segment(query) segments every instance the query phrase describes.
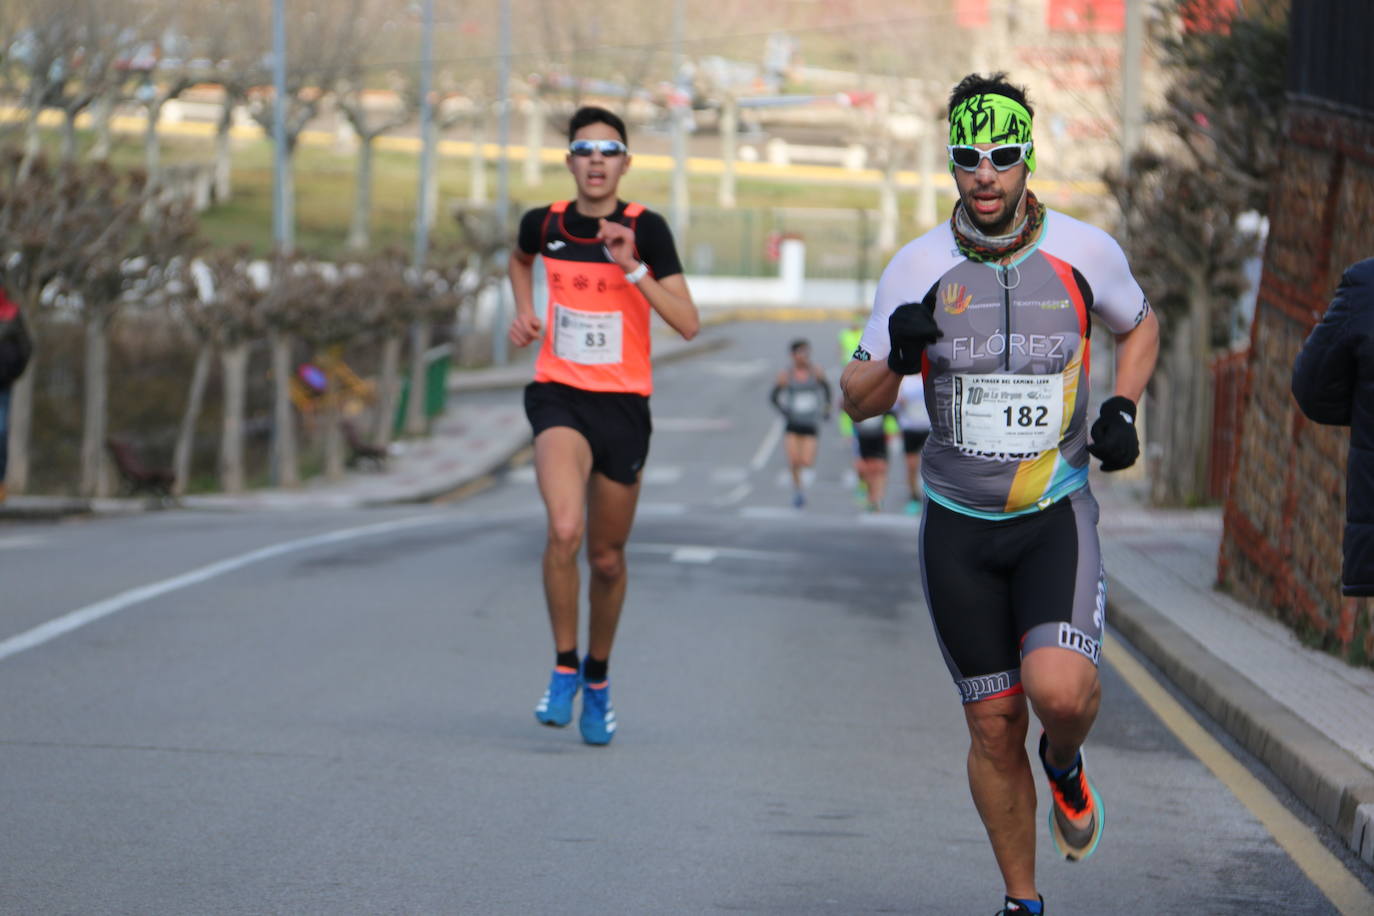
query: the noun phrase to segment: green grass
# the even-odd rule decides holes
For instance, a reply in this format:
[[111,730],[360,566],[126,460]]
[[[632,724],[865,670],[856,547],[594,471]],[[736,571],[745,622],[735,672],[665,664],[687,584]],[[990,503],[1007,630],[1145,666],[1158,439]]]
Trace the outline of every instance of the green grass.
[[[331,258],[343,252],[354,202],[356,156],[322,147],[301,147],[296,154],[296,245],[299,251]],[[245,143],[234,151],[233,199],[200,215],[203,235],[212,246],[245,246],[259,256],[270,252],[273,167],[273,145],[265,140]],[[396,245],[408,250],[412,243],[418,179],[416,155],[380,150],[375,158],[372,221],[373,249]],[[876,209],[880,203],[877,189],[837,185],[772,182],[737,178],[737,211],[777,208]],[[449,204],[468,197],[471,165],[467,158],[443,157],[438,168],[441,211],[431,235],[437,246],[459,240],[456,224],[446,215]],[[539,186],[525,186],[520,162],[510,164],[511,197],[522,209],[571,195],[571,181],[561,165],[546,165]],[[622,195],[665,213],[669,210],[671,178],[670,173],[633,169],[622,184]],[[210,161],[214,153],[208,141],[165,139],[161,156],[166,163]],[[688,183],[692,211],[717,212],[717,178],[695,176]],[[144,161],[141,138],[116,135],[110,161],[121,167],[140,167]],[[910,239],[923,230],[911,218],[915,192],[906,189],[899,198],[902,215],[899,239]],[[487,164],[488,198],[496,197],[497,168]],[[938,213],[946,213],[952,198],[940,195]],[[81,136],[83,154],[89,148],[90,136]]]

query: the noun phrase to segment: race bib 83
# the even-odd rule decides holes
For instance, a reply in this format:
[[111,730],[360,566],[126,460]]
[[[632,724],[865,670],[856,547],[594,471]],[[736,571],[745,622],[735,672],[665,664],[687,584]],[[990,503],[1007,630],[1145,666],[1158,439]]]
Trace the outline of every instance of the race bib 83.
[[622,362],[623,317],[621,312],[594,312],[582,311],[555,304],[554,352],[558,357],[573,363],[588,365],[616,364]]

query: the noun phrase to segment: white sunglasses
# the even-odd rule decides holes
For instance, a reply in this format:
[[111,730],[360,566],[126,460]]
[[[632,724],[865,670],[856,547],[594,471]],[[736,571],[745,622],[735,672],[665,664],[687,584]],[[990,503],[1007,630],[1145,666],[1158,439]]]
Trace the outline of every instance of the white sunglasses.
[[953,145],[947,146],[949,156],[954,165],[966,171],[976,171],[986,157],[997,171],[1004,171],[1026,160],[1033,150],[1033,142],[998,145],[988,150],[981,150],[974,146],[962,145]]

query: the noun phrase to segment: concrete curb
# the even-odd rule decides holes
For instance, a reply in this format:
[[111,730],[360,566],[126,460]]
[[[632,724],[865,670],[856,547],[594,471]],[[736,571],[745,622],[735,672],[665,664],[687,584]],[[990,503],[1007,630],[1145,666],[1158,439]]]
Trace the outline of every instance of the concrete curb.
[[12,497],[0,506],[0,523],[7,521],[58,521],[64,519],[100,514],[104,515],[133,514],[175,508],[156,499],[116,498],[104,498],[90,499],[84,498],[22,495]]
[[1341,836],[1350,848],[1365,861],[1374,864],[1374,772],[1235,670],[1124,585],[1108,575],[1109,624],[1160,669],[1188,697],[1216,720],[1231,736],[1266,765],[1306,805]]
[[513,437],[509,445],[503,445],[496,451],[495,455],[481,466],[454,478],[430,485],[402,496],[369,498],[360,498],[356,504],[359,508],[377,508],[390,506],[427,503],[467,486],[490,475],[503,466],[532,442],[527,429],[518,437]]

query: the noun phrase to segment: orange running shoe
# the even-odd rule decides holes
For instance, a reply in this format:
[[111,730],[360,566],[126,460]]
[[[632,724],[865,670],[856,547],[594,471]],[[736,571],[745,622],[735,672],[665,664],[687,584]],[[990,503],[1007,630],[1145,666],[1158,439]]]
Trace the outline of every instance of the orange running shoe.
[[1100,796],[1085,775],[1081,749],[1072,767],[1061,773],[1055,772],[1046,759],[1048,742],[1046,735],[1042,732],[1039,747],[1039,756],[1049,781],[1053,801],[1049,817],[1049,826],[1052,839],[1059,852],[1069,861],[1083,861],[1095,851],[1102,835],[1105,819],[1105,811]]

